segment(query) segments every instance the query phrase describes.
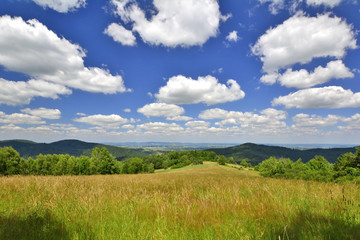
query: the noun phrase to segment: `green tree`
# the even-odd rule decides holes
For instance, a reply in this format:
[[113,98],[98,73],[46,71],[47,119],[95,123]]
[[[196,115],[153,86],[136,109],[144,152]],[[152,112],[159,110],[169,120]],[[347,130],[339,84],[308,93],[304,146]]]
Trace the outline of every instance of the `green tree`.
[[271,177],[275,175],[276,174],[277,160],[275,157],[270,157],[259,164],[257,168],[261,175],[265,177]]
[[227,161],[226,157],[222,155],[220,155],[219,157],[218,155],[217,161],[219,164],[220,165],[225,165]]
[[20,157],[19,153],[11,147],[2,147],[4,148],[0,148],[0,174],[9,175],[18,174],[20,173],[19,169]]
[[252,165],[250,164],[244,159],[240,162],[240,165],[245,167],[249,167]]
[[91,174],[90,167],[91,161],[89,157],[85,156],[79,156],[81,157],[77,158],[79,171],[79,175],[87,175]]
[[121,172],[123,174],[129,174],[130,173],[129,168],[129,163],[125,163],[122,167]]
[[103,147],[100,152],[99,159],[99,173],[102,174],[113,174],[115,169],[115,159],[110,153],[107,149],[108,148]]
[[143,172],[143,162],[141,158],[134,158],[130,159],[130,165],[129,163],[128,173],[133,174],[135,174]]
[[150,173],[154,173],[155,171],[154,164],[150,163],[148,167],[148,172]]
[[322,156],[315,156],[315,157],[305,164],[305,168],[304,177],[305,179],[321,181],[328,181],[332,180],[333,176],[333,168],[331,164]]

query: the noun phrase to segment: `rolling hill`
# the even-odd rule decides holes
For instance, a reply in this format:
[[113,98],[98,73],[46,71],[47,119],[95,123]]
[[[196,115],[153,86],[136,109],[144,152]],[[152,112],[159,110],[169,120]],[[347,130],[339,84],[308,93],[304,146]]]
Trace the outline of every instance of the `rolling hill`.
[[305,162],[307,162],[317,155],[324,156],[328,161],[332,163],[336,162],[337,158],[341,155],[348,152],[355,152],[355,148],[329,148],[327,149],[321,148],[302,150],[283,147],[274,146],[260,145],[251,143],[248,143],[233,147],[223,148],[215,148],[205,150],[207,151],[212,151],[219,155],[223,155],[227,157],[233,157],[235,161],[239,162],[244,159],[248,160],[250,162],[254,165],[256,165],[262,161],[272,156],[280,158],[289,158],[294,161],[300,158]]
[[96,147],[103,148],[101,147],[106,147],[111,154],[119,160],[125,159],[129,157],[141,157],[156,153],[154,151],[148,150],[131,148],[119,147],[114,146],[95,143],[90,143],[77,140],[64,140],[51,143],[38,143],[30,141],[24,140],[7,140],[5,141],[0,141],[0,147],[10,146],[19,152],[20,156],[26,158],[31,157],[35,157],[39,154],[67,154],[75,156],[85,155],[87,156],[91,156],[92,149]]

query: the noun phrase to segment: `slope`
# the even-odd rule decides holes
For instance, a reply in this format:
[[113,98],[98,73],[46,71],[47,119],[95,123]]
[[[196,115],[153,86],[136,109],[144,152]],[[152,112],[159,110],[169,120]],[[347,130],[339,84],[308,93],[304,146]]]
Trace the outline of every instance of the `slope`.
[[215,148],[205,150],[207,151],[212,151],[219,155],[223,155],[227,157],[233,157],[235,161],[239,162],[244,159],[248,160],[250,162],[254,165],[256,165],[262,161],[272,156],[280,158],[289,158],[294,161],[300,158],[305,162],[307,162],[317,155],[324,156],[328,161],[332,163],[336,162],[337,158],[341,155],[348,152],[355,152],[355,148],[338,148],[320,149],[322,148],[304,150],[294,149],[283,147],[274,146],[260,145],[251,143],[247,143],[241,145],[232,147],[224,148]]
[[39,143],[23,140],[7,140],[5,141],[0,141],[0,147],[10,146],[19,152],[20,156],[26,158],[31,157],[35,157],[39,154],[67,154],[75,156],[85,155],[87,156],[91,156],[92,149],[96,147],[103,148],[101,147],[106,147],[111,154],[119,160],[122,160],[129,157],[141,157],[149,155],[155,152],[148,150],[131,148],[119,147],[114,146],[95,143],[90,143],[77,140],[64,140],[51,143]]

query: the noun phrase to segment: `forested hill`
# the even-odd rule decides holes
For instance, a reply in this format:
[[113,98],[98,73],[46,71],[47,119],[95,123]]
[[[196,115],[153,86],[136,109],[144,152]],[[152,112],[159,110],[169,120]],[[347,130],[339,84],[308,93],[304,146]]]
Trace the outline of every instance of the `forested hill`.
[[79,155],[91,156],[91,152],[93,148],[97,147],[101,148],[106,147],[111,154],[119,160],[122,160],[129,157],[142,157],[155,153],[149,150],[119,147],[95,143],[90,143],[77,140],[64,140],[51,143],[38,143],[30,141],[22,140],[7,140],[5,141],[0,141],[0,147],[10,146],[19,152],[20,156],[26,158],[31,157],[35,157],[39,154],[68,154],[74,156],[81,156]]
[[223,155],[227,157],[232,157],[238,162],[246,158],[251,164],[255,165],[272,156],[279,158],[289,158],[294,161],[301,158],[304,163],[307,162],[317,155],[320,155],[326,158],[329,162],[334,163],[340,155],[349,152],[355,152],[355,148],[331,148],[325,149],[321,148],[302,150],[283,147],[262,145],[255,144],[248,143],[241,145],[232,147],[224,148],[215,148],[205,150],[207,151],[212,151],[219,155]]

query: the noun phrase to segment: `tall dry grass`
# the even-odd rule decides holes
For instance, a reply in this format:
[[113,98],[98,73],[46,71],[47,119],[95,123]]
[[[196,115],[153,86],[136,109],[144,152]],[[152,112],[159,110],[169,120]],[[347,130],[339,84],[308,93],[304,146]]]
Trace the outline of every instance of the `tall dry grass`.
[[241,171],[230,168],[216,166],[165,173],[136,175],[35,177],[29,176],[0,177],[0,239],[360,239],[360,190],[358,185],[346,184],[324,183],[296,180],[271,179],[259,177],[248,171]]

